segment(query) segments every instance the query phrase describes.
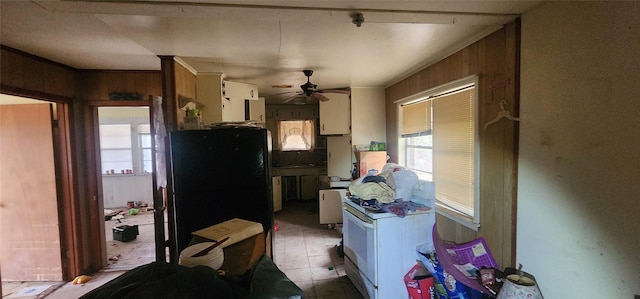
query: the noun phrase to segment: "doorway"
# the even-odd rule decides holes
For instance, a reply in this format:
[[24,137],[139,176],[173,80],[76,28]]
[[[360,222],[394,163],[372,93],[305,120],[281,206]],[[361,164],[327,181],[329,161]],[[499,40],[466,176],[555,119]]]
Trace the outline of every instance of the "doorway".
[[129,270],[156,260],[153,202],[152,163],[152,138],[149,114],[149,107],[98,107],[99,136],[96,147],[100,149],[100,155],[102,194],[105,219],[105,237],[103,241],[106,248],[108,261],[103,271],[113,271]]

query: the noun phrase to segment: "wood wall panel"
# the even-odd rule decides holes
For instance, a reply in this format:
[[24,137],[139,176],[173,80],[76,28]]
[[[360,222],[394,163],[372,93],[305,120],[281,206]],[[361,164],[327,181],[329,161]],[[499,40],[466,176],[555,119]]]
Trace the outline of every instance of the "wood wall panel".
[[177,63],[175,68],[176,84],[176,90],[177,94],[183,96],[188,97],[194,99],[196,98],[196,76],[183,66]]
[[162,84],[160,71],[118,71],[96,70],[86,70],[81,72],[81,86],[79,90],[79,98],[85,101],[110,101],[109,94],[113,92],[122,92],[137,93],[141,95],[141,100],[148,100],[149,95],[162,95]]
[[12,94],[19,93],[24,96],[31,96],[36,98],[40,98],[44,95],[49,95],[55,97],[73,98],[76,85],[76,71],[72,68],[25,53],[11,48],[2,46],[1,49],[0,81],[5,92],[11,91]]
[[[518,19],[471,45],[391,86],[386,89],[387,127],[388,154],[396,161],[398,157],[398,108],[393,102],[406,97],[473,74],[480,74],[479,93],[479,132],[481,151],[480,188],[481,206],[480,210],[481,226],[477,232],[440,215],[436,216],[439,235],[445,240],[459,243],[469,241],[481,236],[485,238],[489,247],[501,267],[514,266],[515,258],[515,220],[517,139],[517,124],[507,121],[501,121],[492,125],[485,130],[484,124],[494,118],[500,109],[500,102],[504,99],[507,103],[506,108],[514,113],[518,101],[517,90],[519,77],[517,72],[519,30]],[[502,88],[491,87],[495,84],[507,80],[509,82]]]

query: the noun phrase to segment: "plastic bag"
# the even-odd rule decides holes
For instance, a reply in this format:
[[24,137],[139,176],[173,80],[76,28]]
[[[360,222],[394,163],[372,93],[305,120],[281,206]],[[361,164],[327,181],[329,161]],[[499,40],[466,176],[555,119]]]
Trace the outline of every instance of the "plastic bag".
[[410,201],[412,197],[413,190],[415,186],[418,181],[418,177],[416,173],[412,171],[407,169],[402,169],[404,170],[395,171],[391,173],[394,182],[395,188],[395,195],[394,199],[402,199],[405,201]]

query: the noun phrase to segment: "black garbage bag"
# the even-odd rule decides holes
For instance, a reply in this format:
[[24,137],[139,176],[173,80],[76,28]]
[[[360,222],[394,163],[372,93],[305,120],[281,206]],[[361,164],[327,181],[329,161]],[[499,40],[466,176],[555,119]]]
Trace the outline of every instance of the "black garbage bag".
[[177,299],[226,298],[232,299],[249,298],[249,291],[227,281],[218,275],[216,271],[206,266],[187,267],[163,262],[154,262],[135,268],[120,276],[84,295],[81,299]]

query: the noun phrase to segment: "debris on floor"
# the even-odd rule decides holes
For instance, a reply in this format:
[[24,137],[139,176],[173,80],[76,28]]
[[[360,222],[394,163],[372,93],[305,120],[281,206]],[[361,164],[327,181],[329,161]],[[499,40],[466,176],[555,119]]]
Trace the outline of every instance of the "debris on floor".
[[81,275],[74,278],[73,283],[74,284],[83,284],[91,280],[91,277],[87,275]]
[[115,210],[105,209],[104,212],[105,221],[112,220],[118,220],[124,218],[124,217],[122,214],[125,212],[121,210]]
[[118,261],[121,256],[122,255],[118,254],[109,258],[109,261]]
[[3,299],[5,295],[9,295],[8,297],[14,298],[15,297],[28,297],[35,296],[39,295],[52,286],[54,286],[49,284],[50,285],[42,285],[26,287],[22,289],[15,293],[9,294],[11,295],[3,293]]

